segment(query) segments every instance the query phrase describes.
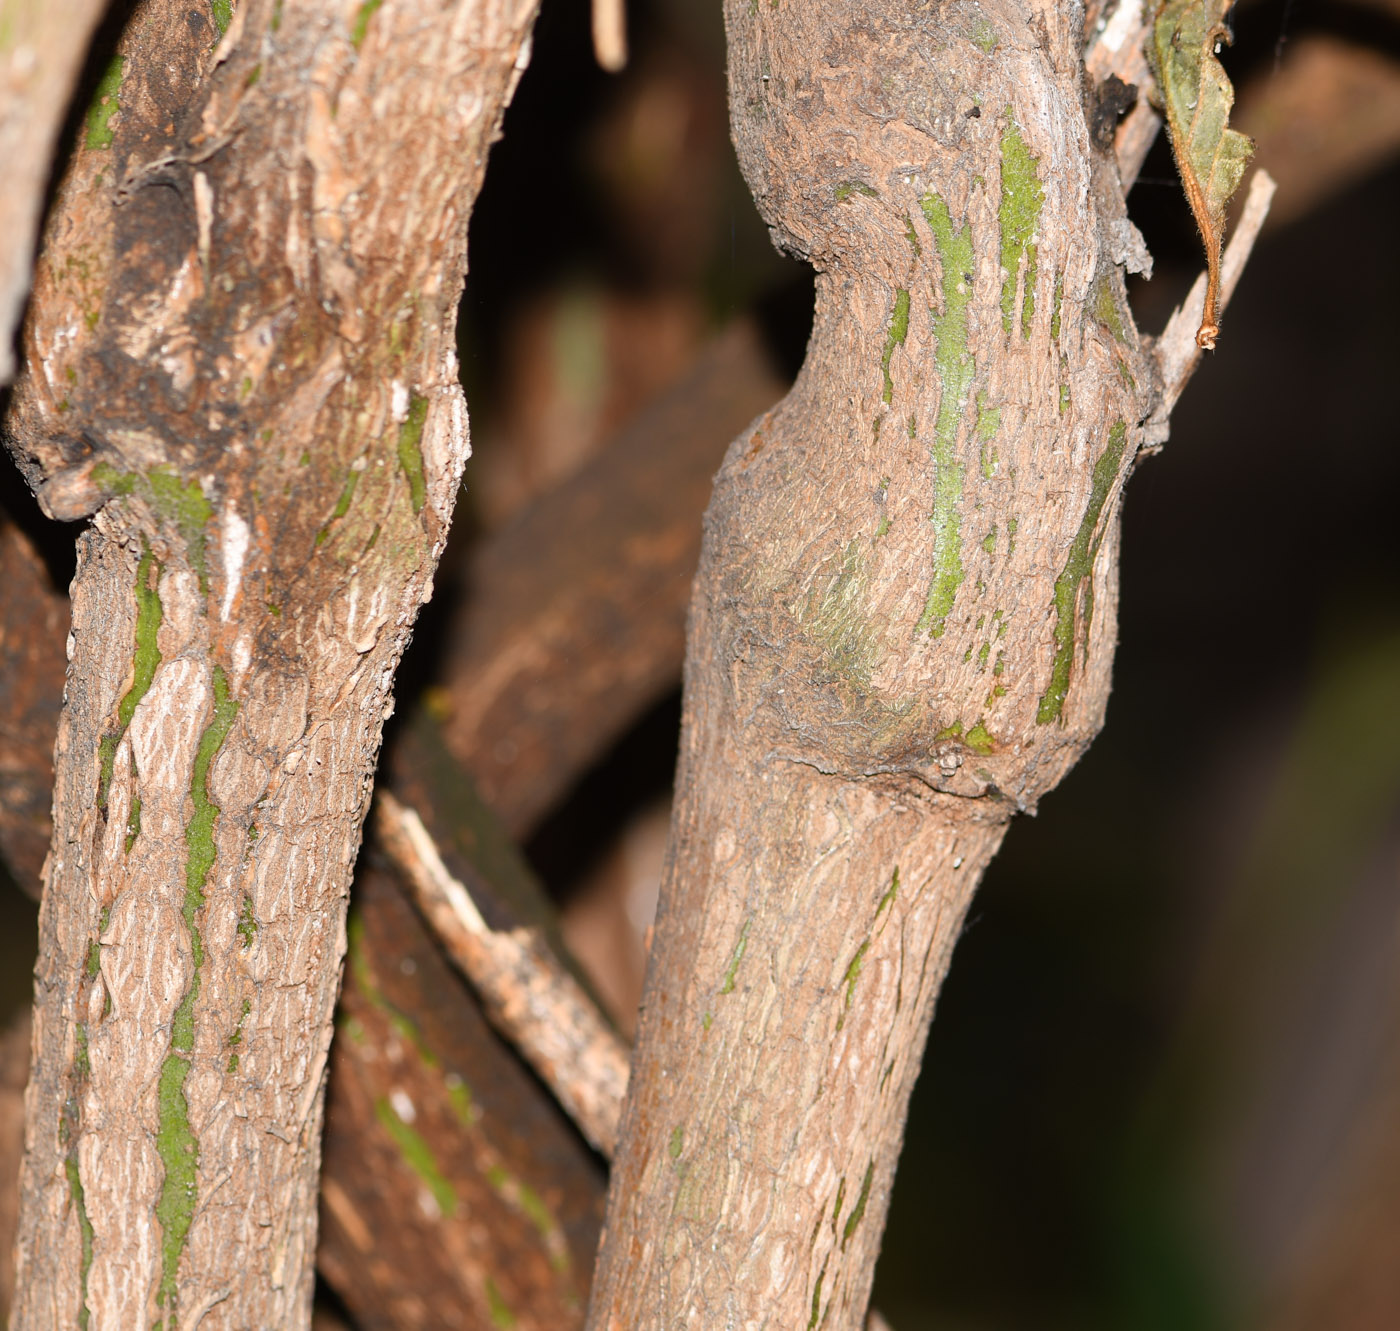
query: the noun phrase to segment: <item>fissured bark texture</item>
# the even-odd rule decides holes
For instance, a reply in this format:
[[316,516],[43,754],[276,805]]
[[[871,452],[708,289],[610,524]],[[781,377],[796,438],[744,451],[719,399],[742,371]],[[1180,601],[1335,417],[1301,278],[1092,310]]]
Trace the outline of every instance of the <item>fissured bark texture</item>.
[[806,363],[790,395],[732,444],[715,488],[691,610],[684,730],[671,847],[590,1326],[615,1331],[683,1326],[856,1329],[863,1321],[906,1111],[934,1001],[973,888],[1014,811],[1031,808],[1080,755],[1103,721],[1115,631],[1118,501],[1151,399],[1151,370],[1127,310],[1112,240],[1124,210],[1113,167],[1092,150],[1081,102],[1081,10],[1050,3],[728,3],[731,118],[742,167],[778,243],[816,265],[818,306]]
[[309,1319],[324,1075],[345,940],[345,901],[395,669],[440,554],[469,443],[453,345],[469,214],[502,113],[523,67],[534,0],[247,0],[235,7],[147,0],[124,32],[55,208],[36,278],[25,372],[7,428],[22,469],[52,516],[96,515],[79,545],[66,705],[57,748],[54,839],[43,896],[14,1328],[301,1328]]

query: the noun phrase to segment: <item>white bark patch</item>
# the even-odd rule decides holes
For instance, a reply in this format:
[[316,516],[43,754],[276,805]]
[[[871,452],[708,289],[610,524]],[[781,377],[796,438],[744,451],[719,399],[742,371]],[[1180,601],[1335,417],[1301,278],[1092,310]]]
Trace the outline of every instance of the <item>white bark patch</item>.
[[446,520],[450,516],[465,462],[470,453],[466,406],[463,391],[454,379],[443,389],[433,394],[432,403],[428,411],[420,443],[428,495],[436,511]]
[[193,188],[197,228],[197,244],[200,263],[207,269],[209,261],[211,231],[214,206],[214,192],[206,174],[202,172],[195,172]]
[[[177,909],[153,895],[132,890],[124,894],[113,906],[102,957],[102,973],[112,998],[112,1010],[100,1031],[89,1040],[93,1085],[104,1101],[123,1083],[136,1087],[153,1083],[169,1047],[168,1025],[190,982],[192,967],[186,930]],[[113,1061],[110,1050],[120,1050],[119,1063]]]
[[270,672],[261,672],[252,682],[240,714],[244,726],[252,742],[270,761],[277,763],[303,737],[307,722],[307,703],[309,687],[305,677],[300,675],[280,675]]
[[271,774],[268,765],[241,743],[226,743],[211,767],[209,781],[210,797],[221,810],[223,817],[235,820],[242,818],[267,789]]
[[221,619],[228,620],[241,583],[243,566],[250,540],[250,529],[233,506],[229,504],[221,515],[221,535],[225,580],[224,594],[221,606]]
[[144,798],[148,792],[182,799],[189,783],[190,772],[211,691],[209,665],[183,658],[161,665],[149,690],[135,710],[129,731]]
[[168,661],[180,656],[198,640],[202,640],[204,629],[202,602],[197,575],[190,570],[168,565],[160,580],[159,591],[162,607],[162,620],[157,640],[163,658]]

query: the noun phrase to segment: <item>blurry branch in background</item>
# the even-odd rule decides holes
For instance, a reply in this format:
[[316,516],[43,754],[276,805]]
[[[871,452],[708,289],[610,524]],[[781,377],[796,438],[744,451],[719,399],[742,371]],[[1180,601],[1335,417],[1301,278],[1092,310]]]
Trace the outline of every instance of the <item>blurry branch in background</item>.
[[699,550],[701,515],[727,441],[785,391],[753,326],[740,320],[700,353],[689,373],[624,427],[610,444],[568,480],[544,494],[469,556],[462,604],[449,627],[441,677],[430,695],[449,750],[472,774],[481,795],[513,836],[524,835],[636,718],[679,683],[687,597]]
[[592,0],[592,33],[595,57],[600,67],[611,73],[618,73],[626,66],[628,56],[626,26],[625,0]]

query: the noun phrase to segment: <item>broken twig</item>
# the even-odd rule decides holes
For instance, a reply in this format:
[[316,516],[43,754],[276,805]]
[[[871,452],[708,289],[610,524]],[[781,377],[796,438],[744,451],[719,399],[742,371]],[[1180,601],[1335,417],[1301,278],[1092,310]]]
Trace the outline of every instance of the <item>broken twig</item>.
[[577,982],[562,966],[533,929],[492,930],[487,924],[464,885],[450,874],[418,813],[383,791],[376,798],[377,826],[383,848],[404,876],[418,904],[457,965],[478,990],[492,1022],[514,1044],[595,1148],[610,1158],[614,1150],[629,1073],[630,1052]]
[[[1155,346],[1162,387],[1161,399],[1145,426],[1143,447],[1159,446],[1169,438],[1170,415],[1184,388],[1204,355],[1196,334],[1201,322],[1209,276],[1202,272],[1182,304],[1174,311]],[[1223,257],[1218,305],[1222,311],[1231,298],[1269,209],[1276,186],[1272,177],[1263,169],[1257,169],[1252,177],[1243,211]]]

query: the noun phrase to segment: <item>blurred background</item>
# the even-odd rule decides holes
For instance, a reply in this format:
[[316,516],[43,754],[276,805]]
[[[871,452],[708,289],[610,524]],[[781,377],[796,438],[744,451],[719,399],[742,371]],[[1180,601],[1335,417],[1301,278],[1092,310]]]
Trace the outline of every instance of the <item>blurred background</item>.
[[[1186,390],[1162,455],[1144,460],[1127,490],[1119,651],[1107,727],[1082,765],[1007,840],[975,903],[940,1002],[910,1122],[874,1297],[896,1331],[1111,1327],[1124,1331],[1391,1331],[1400,1325],[1400,900],[1400,428],[1394,403],[1400,287],[1400,9],[1395,0],[1243,0],[1226,64],[1239,92],[1237,120],[1280,185],[1274,210],[1225,319],[1223,341]],[[401,699],[417,698],[451,730],[466,706],[453,695],[451,605],[470,592],[478,552],[606,456],[641,413],[668,399],[739,320],[756,327],[778,382],[799,364],[812,308],[810,271],[774,252],[735,166],[726,130],[722,32],[715,0],[633,0],[628,69],[611,77],[592,62],[586,5],[545,0],[533,52],[474,217],[460,342],[475,451],[440,591],[406,664]],[[564,934],[623,1028],[630,1029],[660,868],[679,715],[678,656],[639,686],[629,713],[573,785],[508,822],[562,913]],[[1163,140],[1129,199],[1157,269],[1131,292],[1140,329],[1158,332],[1202,265],[1199,243]],[[35,907],[24,893],[0,892],[4,1014],[27,1005]],[[0,1129],[17,1114],[23,1055],[17,1045],[0,1088]],[[716,468],[727,434],[708,444]]]

